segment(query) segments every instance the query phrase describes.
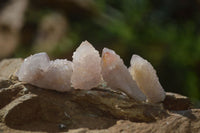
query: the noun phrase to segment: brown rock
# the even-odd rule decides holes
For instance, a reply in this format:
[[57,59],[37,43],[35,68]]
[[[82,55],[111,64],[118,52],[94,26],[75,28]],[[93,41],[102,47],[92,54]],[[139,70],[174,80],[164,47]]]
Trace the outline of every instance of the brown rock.
[[[114,92],[110,90],[97,88],[89,91],[83,90],[76,90],[69,92],[61,93],[32,86],[18,81],[14,78],[10,79],[6,78],[2,78],[0,82],[0,132],[14,133],[21,132],[61,132],[68,131],[71,133],[108,133],[112,132],[116,133],[121,132],[147,133],[152,132],[158,133],[179,132],[191,132],[198,133],[200,130],[200,109],[188,109],[191,108],[190,104],[185,104],[186,102],[184,99],[190,100],[186,97],[171,93],[167,93],[167,97],[163,103],[159,104],[155,104],[141,103],[137,102],[123,94],[118,92]],[[16,64],[16,60],[5,60],[2,62],[11,62],[8,65],[12,71],[8,71],[5,77],[11,74],[17,69],[15,65],[11,65],[12,63]],[[2,69],[4,73],[8,69]],[[18,60],[19,65],[22,60]],[[4,68],[6,68],[5,64]],[[0,74],[2,74],[1,70]]]
[[24,61],[20,58],[16,58],[18,59],[4,59],[4,60],[0,62],[0,79],[7,79],[11,76],[15,74],[17,70],[21,65],[21,63]]
[[[99,90],[99,89],[87,91],[81,91],[77,90],[66,93],[60,93],[53,91],[42,89],[33,86],[27,85],[22,85],[18,83],[14,83],[17,81],[12,81],[11,87],[7,88],[1,89],[0,96],[0,101],[5,101],[1,103],[1,109],[0,114],[1,122],[6,124],[10,128],[19,130],[36,131],[52,131],[57,132],[61,130],[66,131],[70,129],[77,129],[82,127],[92,129],[103,129],[108,128],[116,123],[116,121],[122,119],[134,121],[152,122],[157,120],[168,116],[167,112],[163,110],[161,105],[151,105],[144,103],[138,103],[131,99],[125,96],[120,93],[116,93],[106,90]],[[66,127],[64,129],[60,129],[60,124],[62,124]],[[37,129],[36,130],[35,125],[37,125]]]
[[166,97],[164,101],[163,100],[164,107],[165,109],[177,111],[180,110],[187,110],[192,108],[192,104],[189,98],[185,96],[183,96],[179,94],[168,92],[166,93]]

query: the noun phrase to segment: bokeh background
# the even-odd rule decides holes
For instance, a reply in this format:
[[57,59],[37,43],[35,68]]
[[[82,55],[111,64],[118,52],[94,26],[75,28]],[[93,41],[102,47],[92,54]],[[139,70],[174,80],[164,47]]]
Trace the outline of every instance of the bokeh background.
[[37,52],[46,51],[52,59],[57,58],[66,58],[70,60],[74,50],[77,48],[82,41],[87,40],[93,44],[100,52],[105,47],[113,49],[123,58],[126,65],[129,66],[129,62],[132,54],[137,54],[150,61],[157,71],[161,83],[165,91],[176,92],[190,97],[196,106],[200,107],[200,19],[200,0],[142,0],[0,0],[0,59],[21,57],[21,59]]

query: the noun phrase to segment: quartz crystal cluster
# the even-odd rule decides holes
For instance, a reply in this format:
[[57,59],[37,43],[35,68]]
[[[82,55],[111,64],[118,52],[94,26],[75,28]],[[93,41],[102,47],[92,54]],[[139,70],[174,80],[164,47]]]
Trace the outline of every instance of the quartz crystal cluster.
[[154,103],[160,102],[164,100],[165,96],[165,92],[161,85],[154,69],[150,63],[144,59],[134,54],[131,60],[131,65],[129,69],[125,66],[122,59],[114,51],[104,47],[101,58],[98,51],[88,42],[84,40],[76,50],[73,55],[73,60],[72,62],[65,59],[58,59],[54,61],[51,61],[46,53],[39,53],[26,58],[17,73],[18,79],[20,80],[42,88],[50,89],[63,92],[65,91],[69,91],[74,88],[75,89],[83,89],[88,90],[96,87],[104,81],[112,89],[122,91],[130,97],[138,101],[146,101]]
[[65,91],[69,91],[71,88],[70,82],[72,73],[72,62],[65,60],[67,59],[60,60],[62,59],[58,59],[54,61],[51,61],[46,53],[38,53],[40,54],[36,54],[25,59],[21,67],[17,73],[17,75],[20,81],[22,81],[27,82],[31,84],[39,87],[44,88],[55,90],[63,92]]
[[84,89],[88,90],[94,87],[98,86],[101,81],[101,68],[100,64],[101,60],[99,53],[89,42],[85,41],[81,43],[81,44],[76,50],[73,55],[73,72],[71,80],[72,86],[76,89]]

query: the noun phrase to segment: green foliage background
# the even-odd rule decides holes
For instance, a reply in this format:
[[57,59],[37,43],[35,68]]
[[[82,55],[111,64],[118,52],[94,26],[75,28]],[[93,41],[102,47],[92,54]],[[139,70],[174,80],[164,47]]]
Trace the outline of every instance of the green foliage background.
[[[75,49],[83,40],[87,40],[93,44],[100,52],[103,47],[107,47],[115,50],[124,60],[126,65],[129,66],[129,62],[132,54],[138,54],[151,62],[157,71],[162,85],[166,91],[177,92],[192,98],[196,105],[199,106],[200,92],[200,34],[199,30],[200,14],[198,8],[200,5],[196,0],[179,0],[175,1],[171,0],[162,0],[164,1],[155,0],[95,0],[95,9],[93,15],[72,14],[63,12],[62,10],[58,10],[67,16],[70,24],[70,31],[66,38],[63,39],[53,53],[51,53],[52,57],[67,57],[64,55],[72,55],[72,53]],[[32,28],[36,27],[40,20],[44,15],[55,10],[47,7],[37,9],[37,10],[31,7],[26,16],[26,23],[32,24]],[[17,57],[27,57],[30,53],[30,46],[22,43],[15,55]]]

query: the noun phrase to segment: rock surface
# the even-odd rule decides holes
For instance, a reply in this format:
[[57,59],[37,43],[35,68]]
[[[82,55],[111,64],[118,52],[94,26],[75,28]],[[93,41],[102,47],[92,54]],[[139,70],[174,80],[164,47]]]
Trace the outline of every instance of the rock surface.
[[27,84],[20,82],[13,76],[9,76],[17,69],[15,65],[9,69],[13,71],[8,71],[7,75],[2,74],[1,73],[5,73],[6,61],[8,66],[17,60],[21,63],[21,60],[15,59],[5,60],[0,63],[0,66],[4,66],[4,69],[0,69],[0,76],[1,74],[0,82],[0,132],[10,133],[27,132],[65,132],[67,131],[71,133],[108,133],[112,132],[116,133],[121,132],[129,132],[144,133],[155,132],[159,133],[161,132],[165,133],[172,132],[182,132],[180,133],[191,132],[198,133],[200,130],[200,109],[191,109],[191,104],[189,98],[173,93],[166,93],[166,98],[164,102],[160,104],[155,104],[139,103],[129,98],[124,94],[106,89],[101,89],[97,88],[90,90],[78,90],[62,93],[50,90],[43,89]]
[[23,61],[21,58],[16,58],[18,59],[5,59],[1,61],[0,66],[0,78],[3,78],[8,79],[11,75],[16,73],[18,68],[20,67]]

